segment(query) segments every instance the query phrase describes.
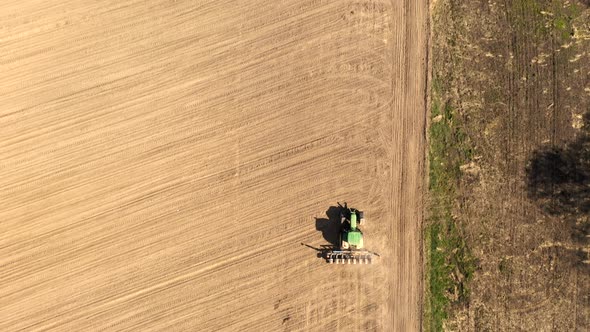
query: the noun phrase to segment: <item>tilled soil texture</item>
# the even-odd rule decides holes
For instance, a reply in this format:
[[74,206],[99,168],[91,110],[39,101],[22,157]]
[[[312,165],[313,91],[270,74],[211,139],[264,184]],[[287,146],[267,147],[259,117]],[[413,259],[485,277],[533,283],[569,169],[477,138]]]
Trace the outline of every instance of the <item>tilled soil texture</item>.
[[[421,278],[420,234],[425,114],[424,104],[427,2],[321,1],[69,1],[2,1],[0,9],[0,243],[0,331],[89,331],[93,330],[238,331],[320,330],[325,331],[407,331],[420,329]],[[328,244],[317,224],[338,200],[366,211],[365,242],[368,248],[382,255],[375,265],[327,265],[313,249]]]
[[461,166],[460,198],[456,207],[457,221],[464,231],[469,246],[480,263],[470,286],[470,300],[467,306],[449,326],[461,331],[588,331],[590,327],[590,269],[588,231],[590,227],[590,115],[590,8],[587,1],[540,1],[522,0],[498,2],[439,0],[434,11],[433,58],[434,75],[433,84],[443,91],[447,102],[456,113],[456,122],[469,138],[467,145],[472,152],[472,160]]

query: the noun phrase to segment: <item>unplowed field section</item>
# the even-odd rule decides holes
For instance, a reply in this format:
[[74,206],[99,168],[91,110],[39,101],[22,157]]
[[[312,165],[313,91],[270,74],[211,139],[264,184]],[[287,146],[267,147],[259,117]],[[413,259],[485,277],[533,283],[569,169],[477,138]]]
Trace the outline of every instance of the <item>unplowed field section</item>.
[[[420,239],[425,112],[426,2],[312,1],[114,1],[5,1],[0,6],[0,331],[86,330],[243,331],[317,330],[326,331],[417,331],[420,323],[421,266]],[[325,211],[339,200],[365,210],[369,222],[364,228],[366,246],[382,255],[375,265],[328,265],[301,243],[317,247],[326,243],[314,218],[325,218]]]

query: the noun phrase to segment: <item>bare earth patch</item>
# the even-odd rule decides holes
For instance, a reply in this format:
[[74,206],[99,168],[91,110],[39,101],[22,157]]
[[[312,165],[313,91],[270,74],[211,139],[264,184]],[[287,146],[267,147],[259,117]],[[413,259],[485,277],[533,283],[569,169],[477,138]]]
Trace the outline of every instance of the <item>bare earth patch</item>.
[[[422,186],[424,158],[427,3],[411,1],[374,2],[370,1],[97,1],[1,1],[0,11],[0,213],[0,331],[89,331],[93,330],[228,331],[412,331],[420,328]],[[366,247],[381,254],[381,262],[370,266],[329,266],[301,242],[317,247],[327,243],[314,224],[339,199],[366,211]]]

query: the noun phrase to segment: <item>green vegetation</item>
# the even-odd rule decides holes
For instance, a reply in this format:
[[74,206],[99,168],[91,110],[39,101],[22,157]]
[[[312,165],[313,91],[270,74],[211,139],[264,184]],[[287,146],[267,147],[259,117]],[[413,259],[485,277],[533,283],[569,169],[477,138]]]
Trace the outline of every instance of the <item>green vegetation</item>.
[[550,14],[553,20],[553,27],[556,32],[561,37],[562,41],[566,41],[570,39],[573,34],[573,21],[576,17],[580,15],[581,11],[578,5],[572,4],[565,6],[559,1],[554,1],[549,9],[551,10]]
[[463,303],[468,300],[469,292],[466,284],[470,279],[475,269],[475,262],[466,245],[452,212],[457,193],[458,182],[461,175],[460,166],[471,159],[472,153],[466,136],[455,119],[453,110],[449,104],[440,102],[438,90],[442,87],[440,83],[434,80],[433,85],[433,99],[431,113],[431,124],[429,130],[429,188],[430,194],[429,217],[425,231],[426,276],[425,321],[424,328],[428,331],[440,331],[451,307],[456,304]]
[[561,0],[556,0],[543,4],[535,0],[516,0],[509,2],[511,8],[507,13],[509,23],[514,30],[520,34],[536,41],[541,41],[546,39],[552,32],[556,32],[556,37],[560,38],[562,42],[569,40],[573,32],[573,20],[581,14],[581,8],[573,2],[566,4]]
[[582,11],[579,5],[572,2],[566,4],[561,0],[553,0],[545,4],[541,4],[537,1],[533,0],[517,0],[510,2],[512,8],[508,13],[510,23],[513,29],[519,33],[538,41],[547,38],[551,33],[555,32],[557,37],[563,42],[569,40],[573,32],[573,20],[579,16]]

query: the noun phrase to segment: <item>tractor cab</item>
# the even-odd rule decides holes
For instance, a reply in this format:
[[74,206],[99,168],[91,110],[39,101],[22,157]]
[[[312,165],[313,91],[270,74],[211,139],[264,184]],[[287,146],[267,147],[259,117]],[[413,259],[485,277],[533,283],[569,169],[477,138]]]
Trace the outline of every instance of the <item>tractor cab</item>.
[[358,227],[358,225],[362,219],[359,215],[363,216],[361,212],[355,209],[351,209],[345,208],[341,215],[342,223],[342,229],[340,239],[341,239],[340,244],[341,249],[348,249],[352,250],[357,249],[363,249],[363,238],[362,231]]

